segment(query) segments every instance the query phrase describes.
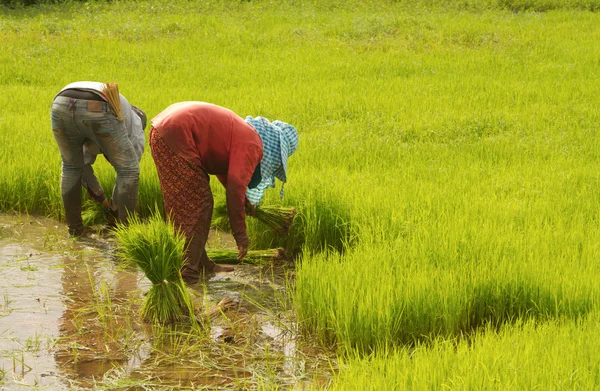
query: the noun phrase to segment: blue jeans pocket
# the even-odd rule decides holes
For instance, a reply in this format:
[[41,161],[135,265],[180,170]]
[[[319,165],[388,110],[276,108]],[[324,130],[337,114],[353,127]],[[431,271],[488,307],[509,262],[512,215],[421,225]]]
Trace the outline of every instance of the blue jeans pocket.
[[52,128],[53,132],[57,132],[61,130],[63,128],[63,124],[62,119],[56,116],[52,115],[51,114]]

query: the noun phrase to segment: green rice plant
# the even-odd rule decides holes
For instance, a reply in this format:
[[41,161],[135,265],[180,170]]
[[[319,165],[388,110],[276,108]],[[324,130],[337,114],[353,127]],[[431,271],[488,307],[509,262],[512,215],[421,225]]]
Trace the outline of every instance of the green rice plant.
[[263,265],[271,263],[276,260],[286,259],[286,254],[284,248],[276,248],[278,249],[256,250],[249,250],[241,263],[237,259],[238,251],[231,249],[207,249],[206,251],[209,258],[214,262],[218,264],[238,264],[240,263],[256,265]]
[[226,200],[224,192],[220,191],[214,191],[214,204],[212,217],[211,222],[211,228],[218,229],[227,232],[231,232],[231,228],[227,211]]
[[600,292],[593,282],[580,283],[588,272],[557,270],[552,266],[542,267],[537,263],[506,266],[498,259],[492,260],[484,267],[476,268],[454,265],[448,270],[442,266],[414,260],[409,252],[398,252],[401,243],[379,244],[379,248],[361,245],[343,256],[337,253],[314,255],[302,258],[297,269],[293,299],[301,329],[328,346],[334,345],[344,353],[356,351],[367,353],[388,347],[401,346],[413,346],[422,341],[441,337],[452,338],[471,334],[482,327],[496,327],[526,319],[545,321],[560,318],[579,319],[594,309],[594,303]]
[[138,213],[143,218],[156,214],[160,214],[163,218],[165,217],[162,193],[160,187],[155,165],[149,153],[145,153],[141,162],[140,163],[140,169],[145,175],[140,175],[139,184]]
[[273,230],[278,235],[283,236],[287,235],[293,223],[293,220],[296,214],[296,209],[293,207],[288,207],[269,205],[261,205],[256,208],[254,217]]
[[347,248],[358,242],[358,236],[352,221],[351,212],[349,206],[349,201],[344,194],[333,194],[323,188],[298,195],[291,193],[288,197],[288,202],[296,204],[293,219],[286,236],[273,235],[272,230],[264,230],[264,224],[257,219],[247,219],[248,233],[253,248],[269,248],[280,247],[284,248],[290,257],[296,257],[303,252],[316,253],[333,250],[342,253]]
[[[276,235],[283,236],[287,235],[292,225],[296,213],[296,209],[292,207],[281,206],[277,205],[262,205],[255,208],[255,213],[253,217],[272,230]],[[215,199],[211,223],[211,227],[220,229],[227,232],[231,231],[227,210],[226,200],[224,194],[217,192]]]
[[340,368],[328,390],[435,390],[454,389],[467,390],[530,390],[534,389],[553,390],[591,390],[600,387],[598,372],[600,368],[600,359],[597,353],[598,312],[576,321],[554,320],[544,324],[532,320],[504,326],[498,330],[488,327],[478,330],[471,338],[450,340],[438,338],[412,347],[383,350],[366,358],[354,354],[340,360]]
[[158,212],[143,222],[139,217],[134,216],[128,225],[118,225],[114,232],[118,242],[118,254],[124,259],[138,266],[145,274],[152,284],[152,286],[146,296],[141,312],[142,318],[151,323],[163,324],[186,320],[195,320],[194,309],[189,291],[182,279],[180,271],[182,266],[185,241],[184,235],[175,230],[171,223],[165,222]]
[[103,205],[99,203],[92,200],[85,200],[82,206],[82,219],[84,226],[103,225],[107,223],[107,212]]

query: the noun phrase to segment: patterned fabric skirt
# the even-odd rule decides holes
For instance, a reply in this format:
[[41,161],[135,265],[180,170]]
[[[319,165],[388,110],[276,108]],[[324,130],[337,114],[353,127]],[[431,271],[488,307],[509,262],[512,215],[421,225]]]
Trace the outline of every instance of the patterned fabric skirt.
[[150,145],[152,156],[156,166],[164,201],[165,211],[175,226],[183,232],[188,240],[194,237],[199,239],[208,237],[214,202],[209,182],[209,176],[201,166],[192,164],[172,151],[160,136],[154,128],[150,130]]

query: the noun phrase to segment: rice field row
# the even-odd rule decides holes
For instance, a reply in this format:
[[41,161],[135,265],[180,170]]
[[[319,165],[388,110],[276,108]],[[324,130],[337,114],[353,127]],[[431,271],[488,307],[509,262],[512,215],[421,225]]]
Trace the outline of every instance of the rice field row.
[[330,390],[381,390],[385,389],[438,390],[452,389],[461,390],[528,390],[532,389],[563,390],[596,389],[600,383],[600,364],[597,353],[598,320],[596,316],[582,322],[550,322],[539,324],[528,322],[503,327],[498,331],[487,329],[478,333],[472,341],[461,341],[438,339],[412,349],[405,348],[376,354],[366,359],[354,356],[346,359],[341,365],[343,369],[331,385]]

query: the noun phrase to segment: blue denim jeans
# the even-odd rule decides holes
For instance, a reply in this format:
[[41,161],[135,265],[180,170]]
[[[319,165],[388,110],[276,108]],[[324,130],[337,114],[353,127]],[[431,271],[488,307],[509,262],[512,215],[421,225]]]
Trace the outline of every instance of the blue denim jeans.
[[62,159],[61,191],[62,199],[70,234],[77,236],[83,231],[83,224],[81,216],[81,196],[82,190],[81,175],[84,164],[83,153],[84,140],[89,139],[98,144],[109,161],[116,171],[117,175],[115,187],[118,201],[119,218],[123,224],[127,222],[128,215],[135,212],[138,203],[139,163],[122,121],[118,120],[106,102],[82,100],[59,96],[53,102],[51,112],[52,128]]

